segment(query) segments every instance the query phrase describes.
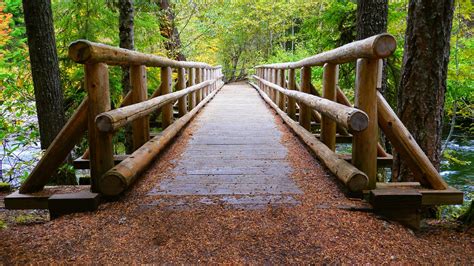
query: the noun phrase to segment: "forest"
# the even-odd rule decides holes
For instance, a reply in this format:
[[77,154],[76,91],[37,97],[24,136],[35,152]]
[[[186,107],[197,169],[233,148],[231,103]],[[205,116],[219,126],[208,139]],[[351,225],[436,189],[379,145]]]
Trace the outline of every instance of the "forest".
[[[393,35],[398,43],[395,53],[384,61],[384,74],[383,95],[393,109],[398,110],[408,104],[403,88],[409,78],[404,75],[403,65],[410,0],[376,0],[379,9],[365,14],[359,12],[364,1],[340,0],[249,1],[245,0],[228,1],[118,0],[51,0],[55,46],[59,76],[58,85],[62,93],[61,100],[52,107],[38,101],[33,83],[32,56],[28,46],[27,15],[22,0],[3,0],[0,5],[0,187],[17,188],[28,176],[57,132],[53,125],[45,124],[41,135],[41,107],[45,113],[57,111],[60,115],[53,119],[66,121],[78,107],[87,93],[84,83],[84,68],[68,58],[68,47],[74,41],[82,39],[183,61],[205,62],[211,65],[222,65],[225,83],[249,80],[256,73],[255,66],[271,63],[296,61],[373,35],[363,31],[362,22],[375,14],[382,30]],[[440,131],[441,146],[437,166],[447,183],[465,193],[463,205],[447,206],[438,208],[438,217],[454,220],[471,210],[474,192],[474,75],[472,59],[474,55],[473,20],[474,8],[471,0],[455,0],[452,17],[446,31],[449,36],[447,76],[438,82],[447,84],[438,101],[441,120]],[[129,90],[129,69],[120,67],[109,67],[112,108],[118,107]],[[338,84],[350,100],[354,100],[355,63],[341,65]],[[113,141],[114,154],[126,154],[131,146],[126,127],[115,135]],[[81,172],[74,176],[74,168],[65,162],[54,184],[73,184],[78,182]],[[149,95],[160,85],[160,68],[149,68],[147,82]],[[323,68],[312,68],[312,85],[321,89],[323,82]],[[87,149],[87,137],[73,149],[72,158],[80,157]],[[391,171],[381,173],[383,181],[390,181]],[[173,79],[177,79],[177,73],[173,73]],[[388,140],[386,149],[391,150]]]

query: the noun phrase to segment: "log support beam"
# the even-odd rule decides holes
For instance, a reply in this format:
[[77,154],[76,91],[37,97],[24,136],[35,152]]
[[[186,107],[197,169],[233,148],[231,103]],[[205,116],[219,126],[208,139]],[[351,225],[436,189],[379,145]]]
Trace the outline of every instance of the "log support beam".
[[96,116],[111,109],[109,85],[109,78],[107,65],[103,63],[98,63],[94,64],[85,64],[85,81],[88,94],[88,137],[90,153],[91,177],[91,188],[92,192],[100,192],[99,183],[102,176],[105,173],[114,166],[113,151],[112,134],[108,132],[102,132],[96,127],[95,120]]
[[[310,126],[311,120],[311,109],[305,104],[300,102],[299,118],[299,122],[301,126],[307,130],[310,130],[311,124]],[[301,82],[300,89],[301,87],[301,92],[309,94],[310,93],[311,75],[311,68],[309,67],[303,67],[301,70]]]
[[[147,100],[147,81],[146,70],[145,66],[131,66],[130,69],[131,80],[132,90],[132,103],[138,103]],[[138,149],[141,146],[148,141],[150,128],[149,123],[149,117],[145,116],[132,122],[132,132],[133,146],[134,150]]]
[[[336,91],[338,76],[338,65],[330,64],[325,64],[323,68],[324,68],[323,77],[323,98],[336,102]],[[336,124],[334,120],[324,114],[321,118],[321,140],[327,147],[333,151],[335,151],[336,145]]]
[[[177,91],[184,90],[186,87],[186,73],[185,68],[178,68],[178,79],[177,83],[176,88]],[[179,115],[180,117],[185,115],[187,112],[187,105],[186,101],[187,96],[184,96],[178,99],[178,107]]]
[[366,174],[369,180],[368,189],[374,189],[376,184],[377,164],[377,146],[378,138],[377,115],[377,108],[376,92],[378,64],[378,60],[374,59],[358,59],[356,68],[355,107],[365,112],[368,117],[368,125],[365,130],[358,132],[353,132],[352,159],[352,164]]
[[[171,93],[172,91],[172,69],[169,67],[162,67],[161,70],[161,83],[160,87],[161,91],[161,95],[165,95]],[[170,125],[172,123],[173,119],[173,103],[168,103],[162,107],[162,128],[164,129]]]

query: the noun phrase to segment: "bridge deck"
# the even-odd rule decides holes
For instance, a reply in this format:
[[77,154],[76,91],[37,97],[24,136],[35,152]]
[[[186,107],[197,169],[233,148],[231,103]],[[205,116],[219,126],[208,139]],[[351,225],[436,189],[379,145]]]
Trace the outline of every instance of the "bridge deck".
[[[239,195],[252,196],[243,200],[247,204],[254,200],[259,203],[263,200],[278,201],[282,199],[281,195],[298,194],[302,192],[290,177],[292,169],[286,159],[288,152],[287,148],[281,143],[282,133],[278,128],[274,117],[256,91],[247,85],[228,85],[222,89],[193,122],[194,132],[187,145],[185,150],[173,171],[174,176],[164,180],[150,192],[150,195]],[[288,196],[283,198],[289,200]]]

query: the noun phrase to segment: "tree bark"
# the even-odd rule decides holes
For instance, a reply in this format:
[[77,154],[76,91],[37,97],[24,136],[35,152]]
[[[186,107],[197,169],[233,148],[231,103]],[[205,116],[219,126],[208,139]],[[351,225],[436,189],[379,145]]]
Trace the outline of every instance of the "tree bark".
[[180,61],[186,61],[186,57],[184,55],[181,50],[181,46],[182,46],[179,34],[175,24],[175,15],[173,10],[171,7],[169,0],[161,0],[160,5],[162,14],[160,18],[160,31],[162,36],[168,40],[164,44],[166,49],[168,53],[168,57]]
[[[134,50],[134,13],[133,0],[119,0],[119,8],[120,12],[119,19],[119,34],[120,42],[119,47],[127,49]],[[122,82],[123,94],[125,95],[129,92],[131,88],[130,81],[130,72],[128,66],[124,66],[122,69]]]
[[[41,148],[46,150],[65,124],[64,99],[61,85],[59,67],[54,30],[53,19],[50,0],[39,1],[29,0],[23,0],[23,7],[28,43],[32,75],[33,81],[39,127]],[[69,173],[65,172],[54,176],[54,183],[59,184],[76,184],[75,177]]]
[[[389,0],[357,0],[357,21],[356,25],[357,31],[357,40],[365,39],[371,36],[387,32],[388,1]],[[384,63],[382,75],[382,87],[377,89],[383,94],[386,91],[387,85],[386,60],[384,60]]]
[[[447,68],[449,60],[450,37],[454,7],[454,0],[411,0],[409,4],[401,78],[398,95],[398,115],[438,171],[439,169],[441,154],[441,136],[444,104],[446,88]],[[394,157],[393,176],[395,180],[404,181],[414,181],[413,174],[409,171],[406,162],[396,153]]]
[[[133,0],[119,0],[119,36],[120,42],[119,47],[127,49],[134,50],[134,13]],[[124,97],[131,90],[130,75],[130,66],[122,66],[122,93]],[[131,154],[133,150],[132,130],[130,125],[125,126],[125,143],[124,143],[127,154]]]

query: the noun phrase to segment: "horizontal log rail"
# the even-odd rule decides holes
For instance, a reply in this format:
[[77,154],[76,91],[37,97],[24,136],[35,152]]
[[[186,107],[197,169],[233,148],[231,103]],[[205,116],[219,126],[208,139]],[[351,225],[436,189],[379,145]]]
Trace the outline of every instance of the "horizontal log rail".
[[327,63],[336,64],[341,64],[351,62],[361,58],[376,59],[389,57],[396,49],[396,40],[391,34],[381,34],[380,35],[376,35],[363,40],[353,42],[326,52],[294,62],[270,64],[255,67],[258,68],[294,69],[303,67],[322,66]]
[[178,61],[163,57],[139,52],[98,43],[91,42],[87,40],[78,40],[70,44],[68,54],[70,59],[71,59],[77,63],[85,64],[96,63],[105,63],[109,65],[144,65],[148,67],[161,67],[184,68],[195,68],[216,69],[221,67],[217,66],[214,67],[204,63],[198,62],[182,61]]
[[[69,46],[69,57],[75,62],[84,64],[85,84],[88,94],[82,103],[57,136],[27,179],[20,188],[20,193],[32,193],[42,190],[49,180],[64,162],[70,152],[87,131],[89,146],[83,156],[88,159],[89,167],[91,171],[91,190],[106,195],[109,190],[101,185],[104,174],[112,168],[115,164],[112,138],[117,129],[131,121],[132,137],[132,150],[140,150],[150,139],[150,118],[156,119],[156,114],[160,114],[163,134],[168,140],[160,143],[168,143],[172,136],[171,132],[177,132],[183,125],[183,121],[189,121],[193,116],[217,91],[223,84],[221,66],[214,67],[202,62],[194,62],[178,61],[158,56],[92,42],[85,40],[78,40]],[[111,104],[109,84],[109,65],[129,66],[131,89],[124,98],[120,108],[111,111]],[[148,97],[147,82],[147,67],[160,67],[160,87]],[[174,123],[173,104],[177,100],[179,108],[178,119]],[[173,67],[178,74],[178,80],[174,83],[172,78]],[[163,149],[159,148],[155,153]]]
[[216,79],[208,80],[179,91],[160,96],[141,102],[102,113],[96,117],[96,124],[100,131],[107,132],[112,132],[141,117],[148,115],[157,109],[171,102],[173,102],[191,93],[209,86],[219,80],[222,76]]
[[320,97],[297,91],[285,89],[275,84],[254,75],[253,77],[261,82],[265,85],[272,88],[285,95],[303,103],[316,110],[320,113],[327,116],[351,131],[362,131],[367,127],[368,121],[367,115],[362,111],[355,108],[345,106],[336,102],[325,99]]
[[343,159],[339,158],[338,155],[331,150],[291,118],[276,105],[257,85],[250,83],[259,93],[264,100],[273,108],[274,108],[287,125],[295,132],[302,141],[306,143],[313,153],[325,164],[328,169],[342,181],[351,191],[355,192],[362,191],[367,186],[368,180],[367,176],[362,172]]
[[191,119],[220,89],[220,87],[211,93],[193,109],[174,123],[165,129],[162,133],[150,140],[134,152],[127,158],[105,173],[99,184],[100,190],[105,196],[115,196],[121,193],[135,181],[137,177],[152,161],[171,141],[177,134]]

